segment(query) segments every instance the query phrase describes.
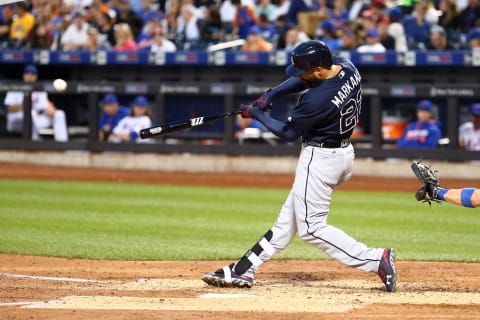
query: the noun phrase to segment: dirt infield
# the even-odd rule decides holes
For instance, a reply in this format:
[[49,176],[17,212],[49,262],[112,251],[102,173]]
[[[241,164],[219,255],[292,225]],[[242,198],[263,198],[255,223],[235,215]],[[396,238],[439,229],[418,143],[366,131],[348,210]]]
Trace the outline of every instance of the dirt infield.
[[[397,265],[399,276],[397,292],[391,294],[384,292],[383,286],[377,276],[350,269],[332,261],[271,261],[263,267],[252,290],[209,288],[199,279],[203,271],[211,271],[224,265],[225,261],[162,262],[158,261],[97,261],[0,254],[0,319],[332,319],[379,318],[396,319],[400,318],[421,319],[480,319],[480,265],[464,263],[440,263],[399,261]],[[122,171],[99,169],[48,167],[0,163],[0,178],[131,182],[227,186],[244,186],[289,188],[293,180],[293,175],[193,174]],[[369,177],[355,177],[340,188],[344,189],[413,191],[419,186],[415,179],[381,179]],[[449,180],[442,183],[451,186],[466,186],[469,181]]]

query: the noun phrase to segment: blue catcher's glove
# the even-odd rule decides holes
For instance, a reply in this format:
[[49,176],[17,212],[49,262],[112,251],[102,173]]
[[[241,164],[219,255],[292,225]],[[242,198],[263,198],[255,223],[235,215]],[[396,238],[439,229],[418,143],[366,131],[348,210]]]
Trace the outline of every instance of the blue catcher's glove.
[[253,116],[251,113],[254,108],[251,104],[241,104],[239,108],[240,108],[242,118],[253,118]]
[[271,88],[264,93],[264,94],[250,104],[255,108],[258,109],[263,112],[264,112],[268,111],[272,109],[271,96],[270,97]]

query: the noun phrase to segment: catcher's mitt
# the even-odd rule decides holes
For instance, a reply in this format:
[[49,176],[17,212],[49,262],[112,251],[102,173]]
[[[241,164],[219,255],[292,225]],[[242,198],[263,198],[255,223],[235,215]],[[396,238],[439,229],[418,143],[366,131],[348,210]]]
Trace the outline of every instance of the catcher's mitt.
[[437,176],[437,171],[432,169],[431,166],[427,166],[420,161],[413,161],[411,165],[412,170],[419,180],[419,181],[425,185],[416,191],[415,196],[418,201],[428,202],[431,206],[431,201],[440,202],[437,198],[438,192],[440,189],[440,185],[439,180]]

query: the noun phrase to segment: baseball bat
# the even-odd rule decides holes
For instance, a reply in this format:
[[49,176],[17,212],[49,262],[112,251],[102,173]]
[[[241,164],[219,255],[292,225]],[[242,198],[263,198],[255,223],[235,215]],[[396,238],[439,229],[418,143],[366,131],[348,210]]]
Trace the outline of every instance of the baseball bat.
[[241,111],[235,111],[233,112],[222,113],[220,114],[208,115],[194,118],[165,123],[161,125],[154,126],[149,128],[143,129],[140,132],[140,138],[144,139],[172,132],[190,128],[200,126],[213,121],[220,119],[226,118],[241,113]]

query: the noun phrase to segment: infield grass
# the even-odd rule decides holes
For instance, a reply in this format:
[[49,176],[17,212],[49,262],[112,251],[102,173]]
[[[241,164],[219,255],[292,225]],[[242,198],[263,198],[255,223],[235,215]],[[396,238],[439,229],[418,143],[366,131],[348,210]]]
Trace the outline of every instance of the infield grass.
[[[237,259],[248,249],[272,226],[289,191],[285,189],[272,189],[191,187],[118,183],[97,183],[19,180],[0,180],[0,252],[78,258],[126,260],[198,260]],[[371,247],[396,247],[398,260],[424,260],[480,262],[480,209],[468,209],[447,204],[429,206],[415,201],[413,193],[359,192],[335,190],[328,222]],[[322,252],[296,238],[286,250],[275,258],[282,259],[323,259],[327,258]]]

